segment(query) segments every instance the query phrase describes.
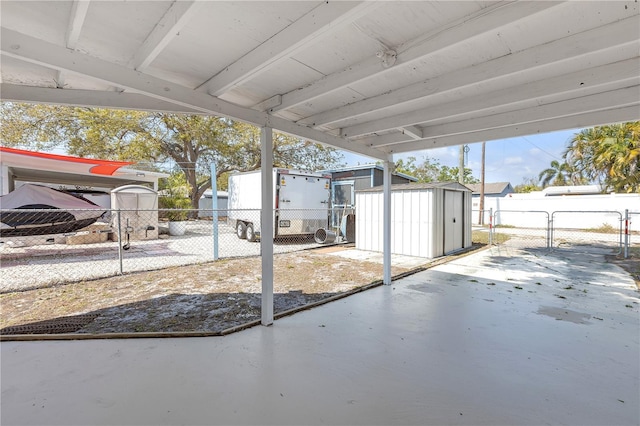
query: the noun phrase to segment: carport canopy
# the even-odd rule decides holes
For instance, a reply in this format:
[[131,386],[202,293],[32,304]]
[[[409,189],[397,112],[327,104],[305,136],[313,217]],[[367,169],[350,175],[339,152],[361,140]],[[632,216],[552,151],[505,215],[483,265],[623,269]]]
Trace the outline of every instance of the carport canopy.
[[170,176],[164,173],[137,170],[127,167],[134,163],[128,162],[83,158],[73,156],[31,151],[6,147],[0,147],[0,195],[4,195],[15,189],[15,181],[76,186],[92,186],[112,189],[123,185],[134,184],[151,185],[155,191],[158,186],[158,179]]
[[[382,161],[385,168],[385,240],[390,239],[390,173],[394,154],[446,146],[640,119],[640,5],[635,1],[552,2],[548,1],[360,1],[256,1],[53,1],[1,1],[1,98],[12,101],[217,115],[245,121],[263,127],[263,173],[270,169],[271,128]],[[263,241],[263,294],[268,296],[273,255],[271,242]],[[390,251],[385,243],[385,282],[390,283]],[[262,215],[272,215],[272,202],[264,198]],[[263,324],[271,321],[263,312]],[[266,178],[263,194],[269,189]]]

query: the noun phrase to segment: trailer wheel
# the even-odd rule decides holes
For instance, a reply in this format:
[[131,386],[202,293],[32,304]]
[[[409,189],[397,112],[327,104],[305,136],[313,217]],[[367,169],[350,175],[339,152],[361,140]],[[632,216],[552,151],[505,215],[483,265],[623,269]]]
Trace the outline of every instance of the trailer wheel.
[[236,234],[239,239],[245,239],[247,235],[247,227],[244,222],[240,221],[238,221],[236,225]]
[[249,223],[246,227],[246,236],[247,240],[251,242],[255,242],[256,240],[256,236],[254,231],[253,224]]

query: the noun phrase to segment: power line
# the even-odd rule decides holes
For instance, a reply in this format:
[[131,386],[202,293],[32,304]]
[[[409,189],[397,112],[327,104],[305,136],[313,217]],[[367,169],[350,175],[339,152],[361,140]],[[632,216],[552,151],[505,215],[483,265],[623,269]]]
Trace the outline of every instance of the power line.
[[520,137],[525,140],[527,142],[541,151],[545,153],[551,157],[557,160],[562,160],[562,159],[556,156],[541,148],[523,136]]

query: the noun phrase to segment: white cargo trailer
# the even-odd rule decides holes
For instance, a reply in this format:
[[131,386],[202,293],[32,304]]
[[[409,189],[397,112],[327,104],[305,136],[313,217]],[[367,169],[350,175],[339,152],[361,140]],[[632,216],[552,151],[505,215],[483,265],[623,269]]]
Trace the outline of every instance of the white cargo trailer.
[[[275,209],[274,238],[279,237],[299,235],[313,235],[317,229],[328,227],[331,179],[329,175],[276,168],[272,174],[274,192],[273,196]],[[228,223],[235,228],[238,238],[254,241],[260,238],[261,226],[260,222],[261,196],[262,185],[260,171],[233,174],[229,177],[228,194]]]

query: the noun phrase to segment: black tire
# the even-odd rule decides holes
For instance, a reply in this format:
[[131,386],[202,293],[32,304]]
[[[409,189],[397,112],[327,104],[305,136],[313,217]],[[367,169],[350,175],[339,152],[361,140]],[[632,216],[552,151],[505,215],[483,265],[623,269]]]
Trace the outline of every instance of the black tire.
[[244,222],[238,221],[236,225],[236,234],[239,239],[245,239],[247,235],[247,227]]
[[257,239],[254,231],[253,224],[249,223],[246,227],[246,236],[247,240],[251,242],[255,242]]

